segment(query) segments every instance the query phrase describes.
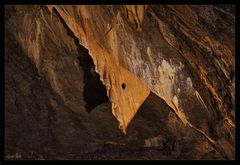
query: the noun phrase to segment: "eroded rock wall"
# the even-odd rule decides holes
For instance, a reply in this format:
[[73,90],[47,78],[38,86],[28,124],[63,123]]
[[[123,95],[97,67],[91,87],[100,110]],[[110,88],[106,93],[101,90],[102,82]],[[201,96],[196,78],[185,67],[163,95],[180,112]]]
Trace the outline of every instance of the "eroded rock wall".
[[[84,118],[85,114],[84,85],[84,72],[78,62],[79,51],[77,51],[79,45],[85,47],[92,58],[95,65],[95,69],[106,88],[112,107],[112,112],[119,122],[121,130],[125,131],[130,122],[134,117],[138,109],[147,97],[151,91],[166,102],[170,108],[169,116],[163,124],[170,123],[167,127],[171,133],[165,132],[169,136],[183,137],[189,135],[191,140],[201,135],[202,143],[194,143],[196,147],[200,145],[211,145],[201,152],[203,154],[195,159],[202,158],[205,153],[217,152],[209,157],[233,159],[235,142],[235,62],[235,45],[234,41],[235,31],[235,6],[174,6],[170,5],[126,6],[101,6],[95,5],[89,6],[49,5],[47,6],[19,6],[6,8],[6,38],[12,38],[9,42],[18,45],[23,51],[22,56],[26,56],[36,67],[36,72],[32,73],[41,82],[48,83],[48,88],[56,94],[66,108],[77,113]],[[158,135],[143,138],[142,146],[160,146],[164,148],[163,142],[166,137],[162,137],[164,133],[162,132]],[[56,109],[61,109],[57,100],[46,94],[42,94],[48,105]],[[6,71],[9,89],[16,84],[23,84],[21,78],[16,78],[15,82],[9,84],[8,81],[13,81],[9,72]],[[175,158],[184,157],[183,150],[174,151]],[[83,124],[82,128],[93,128],[94,122],[89,119],[86,123],[91,122],[91,127]],[[5,56],[12,57],[13,53],[7,51]],[[178,118],[173,117],[171,109],[174,111]],[[180,120],[184,124],[177,129]],[[158,102],[150,105],[158,107]],[[96,126],[97,130],[101,132],[101,127]],[[153,115],[147,119],[153,121]],[[21,103],[19,106],[26,109]],[[130,140],[134,135],[129,135]],[[191,129],[195,133],[189,133]],[[84,135],[83,139],[88,137]],[[10,116],[7,120],[11,120]],[[84,143],[84,139],[80,146]]]
[[[76,25],[77,21],[72,21],[76,18],[69,13],[67,6],[65,10],[58,6],[50,6],[51,10],[56,9],[72,30],[80,38],[80,42],[90,50],[95,50],[95,48],[90,48],[99,43],[122,65],[144,81],[147,86],[155,93],[166,101],[169,106],[173,109],[184,124],[187,124],[203,133],[212,143],[217,143],[216,137],[221,138],[221,135],[210,132],[211,127],[217,127],[220,125],[225,125],[226,129],[225,131],[234,130],[234,106],[235,102],[234,85],[234,40],[234,13],[230,13],[221,6],[202,6],[197,9],[193,6],[151,6],[145,10],[141,10],[147,15],[139,21],[137,7],[135,12],[132,11],[134,7],[124,6],[109,7],[93,6],[84,6],[76,7],[83,21]],[[224,40],[225,34],[221,38],[215,37],[217,32],[222,33],[228,33],[228,45]],[[110,29],[105,35],[101,32],[105,30],[109,24]],[[216,24],[221,20],[223,25],[221,30]],[[95,44],[87,39],[92,37],[98,42]],[[203,15],[201,10],[210,12],[209,16]],[[129,12],[136,14],[129,20]],[[228,19],[222,19],[224,13]],[[227,26],[232,26],[228,31],[226,28]],[[133,18],[137,23],[134,27]],[[211,17],[208,20],[204,17]],[[127,15],[123,12],[127,10]],[[213,24],[213,28],[208,24]],[[205,18],[207,23],[203,22]],[[232,43],[229,47],[229,41]],[[140,26],[142,30],[139,32]],[[233,74],[231,78],[230,74]]]

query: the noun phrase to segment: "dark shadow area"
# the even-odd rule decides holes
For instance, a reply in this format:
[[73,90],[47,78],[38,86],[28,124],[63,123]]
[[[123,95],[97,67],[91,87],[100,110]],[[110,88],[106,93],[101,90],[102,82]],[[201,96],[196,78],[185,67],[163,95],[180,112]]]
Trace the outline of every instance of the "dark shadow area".
[[101,104],[109,101],[106,90],[105,86],[102,83],[100,79],[100,75],[99,74],[95,72],[95,66],[91,57],[88,53],[88,49],[87,51],[85,48],[78,46],[79,58],[78,56],[79,63],[82,68],[84,72],[84,93],[83,91],[84,98],[85,102],[86,100],[86,104],[85,106],[88,112],[89,112],[97,106]]
[[[116,130],[112,130],[112,135],[115,136],[113,140],[117,143],[105,143],[101,149],[95,151],[95,152],[79,155],[78,159],[123,159],[147,159],[151,156],[151,159],[176,159],[180,155],[179,148],[179,142],[177,136],[170,131],[170,128],[168,123],[169,119],[169,113],[174,112],[167,104],[164,100],[160,98],[155,94],[151,92],[144,102],[140,107],[137,113],[129,124],[126,135],[118,134],[117,135]],[[149,147],[144,146],[147,139]]]
[[136,133],[138,134],[134,140],[136,143],[140,140],[149,138],[161,135],[166,138],[173,137],[172,133],[169,131],[168,122],[168,117],[170,112],[174,111],[169,107],[165,101],[152,92],[151,92],[144,102],[143,103],[139,108],[136,114],[130,123],[127,129],[127,136],[132,136],[132,134],[135,134],[137,129],[140,132]]
[[95,66],[91,57],[88,52],[88,50],[81,45],[79,44],[79,40],[69,28],[65,22],[61,17],[58,12],[54,9],[55,12],[58,16],[61,22],[67,31],[67,33],[70,37],[74,39],[74,42],[77,47],[79,64],[83,70],[84,74],[84,90],[83,95],[86,102],[85,109],[90,113],[94,108],[95,107],[101,104],[109,101],[108,97],[107,96],[107,92],[105,87],[102,83],[100,79],[100,75],[99,74],[95,72]]

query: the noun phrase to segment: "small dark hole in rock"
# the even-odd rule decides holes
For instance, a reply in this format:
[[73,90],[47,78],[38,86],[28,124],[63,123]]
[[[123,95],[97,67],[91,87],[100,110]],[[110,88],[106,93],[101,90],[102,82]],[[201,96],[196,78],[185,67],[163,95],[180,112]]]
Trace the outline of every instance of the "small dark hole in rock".
[[124,83],[123,82],[121,86],[123,90],[124,89],[126,88],[126,84]]

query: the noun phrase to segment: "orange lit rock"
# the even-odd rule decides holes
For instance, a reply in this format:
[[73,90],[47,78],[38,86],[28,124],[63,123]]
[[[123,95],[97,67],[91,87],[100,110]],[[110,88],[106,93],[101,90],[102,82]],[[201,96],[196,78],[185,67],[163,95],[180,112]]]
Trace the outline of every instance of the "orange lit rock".
[[83,34],[83,28],[78,26],[74,21],[71,21],[71,17],[66,13],[62,11],[56,6],[55,7],[57,11],[66,22],[66,23],[73,32],[83,43],[82,44],[89,50],[89,54],[92,56],[96,69],[97,73],[99,73],[101,79],[107,90],[107,94],[112,104],[112,112],[119,122],[119,126],[122,131],[126,134],[126,129],[129,123],[136,113],[138,109],[150,93],[150,90],[146,87],[142,81],[138,79],[135,75],[124,68],[113,58],[113,56],[108,53],[96,40],[93,35],[93,30],[91,26],[88,21],[88,13],[84,7],[80,7],[81,13],[84,13],[84,19],[86,20],[85,25],[85,31]]

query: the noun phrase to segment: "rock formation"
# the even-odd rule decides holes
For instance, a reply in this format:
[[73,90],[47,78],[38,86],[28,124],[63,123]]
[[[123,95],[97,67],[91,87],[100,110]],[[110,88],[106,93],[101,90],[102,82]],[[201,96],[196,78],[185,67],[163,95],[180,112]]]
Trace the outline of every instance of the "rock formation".
[[235,15],[235,7],[228,5],[203,5],[199,6],[175,5],[125,5],[120,6],[104,5],[45,5],[41,6],[5,6],[5,13],[5,142],[6,158],[35,159],[235,159]]

